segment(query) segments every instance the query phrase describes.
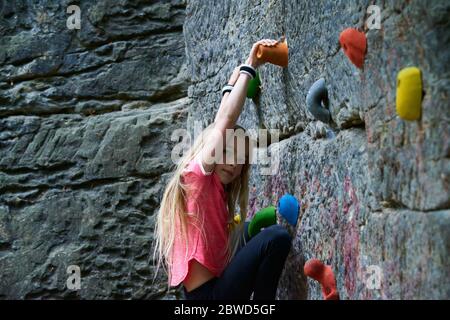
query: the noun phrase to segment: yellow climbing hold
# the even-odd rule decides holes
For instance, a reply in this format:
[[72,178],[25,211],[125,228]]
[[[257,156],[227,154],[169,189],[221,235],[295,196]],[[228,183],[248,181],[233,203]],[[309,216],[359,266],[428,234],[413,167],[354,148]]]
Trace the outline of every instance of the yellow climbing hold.
[[422,86],[421,71],[416,67],[409,67],[403,69],[398,73],[397,80],[396,106],[396,110],[399,117],[405,120],[418,120],[421,115],[422,93]]
[[235,214],[235,216],[234,216],[232,221],[228,223],[228,229],[231,230],[229,229],[234,229],[235,226],[241,223],[241,218],[240,214]]

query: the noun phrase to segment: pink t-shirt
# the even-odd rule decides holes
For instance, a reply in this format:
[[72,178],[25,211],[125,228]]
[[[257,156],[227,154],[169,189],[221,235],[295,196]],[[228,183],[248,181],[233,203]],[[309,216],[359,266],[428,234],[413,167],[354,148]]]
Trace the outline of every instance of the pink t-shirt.
[[[200,160],[194,159],[188,164],[183,173],[184,182],[195,189],[188,192],[186,202],[187,213],[191,213],[199,220],[195,226],[191,221],[198,221],[192,217],[188,217],[188,221],[187,230],[189,243],[187,249],[184,239],[181,235],[180,227],[178,220],[175,227],[176,231],[172,252],[171,278],[170,285],[177,286],[184,280],[188,273],[190,261],[194,259],[211,271],[215,276],[220,276],[225,266],[227,259],[228,232],[227,223],[228,212],[227,207],[227,196],[219,177],[215,172],[209,173],[205,172]],[[204,217],[203,222],[204,236],[199,229],[202,222],[202,217]]]

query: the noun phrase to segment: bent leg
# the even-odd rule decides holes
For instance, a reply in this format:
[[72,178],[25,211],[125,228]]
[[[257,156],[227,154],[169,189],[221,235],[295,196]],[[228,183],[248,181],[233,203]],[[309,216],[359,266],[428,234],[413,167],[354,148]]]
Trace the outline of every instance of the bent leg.
[[267,253],[259,267],[256,277],[253,300],[274,300],[276,293],[280,276],[284,267],[285,262],[290,250],[292,238],[291,237],[285,228],[279,225],[275,225],[266,229],[271,233],[268,237],[273,240],[269,242],[270,247]]
[[274,299],[275,297],[278,281],[291,246],[291,238],[285,228],[279,225],[272,225],[259,233],[249,241],[236,254],[215,283],[212,295],[212,299],[249,299],[254,291],[254,299]]

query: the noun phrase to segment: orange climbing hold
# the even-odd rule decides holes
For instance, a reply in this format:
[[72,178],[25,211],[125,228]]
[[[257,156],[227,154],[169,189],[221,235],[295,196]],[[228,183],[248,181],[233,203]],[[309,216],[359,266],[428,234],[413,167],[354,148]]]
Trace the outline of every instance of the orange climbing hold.
[[335,276],[331,267],[322,263],[319,259],[310,259],[305,263],[304,267],[304,271],[305,275],[310,277],[317,281],[321,284],[324,300],[339,300],[339,295],[336,286]]
[[268,62],[283,67],[287,67],[288,63],[288,48],[287,41],[283,36],[281,40],[277,45],[271,47],[262,45],[259,45],[257,53],[257,58],[264,62]]
[[354,65],[355,64],[359,69],[363,67],[366,52],[367,48],[367,43],[366,36],[364,33],[357,30],[353,28],[348,28],[341,32],[339,39],[340,44],[344,51],[344,52]]

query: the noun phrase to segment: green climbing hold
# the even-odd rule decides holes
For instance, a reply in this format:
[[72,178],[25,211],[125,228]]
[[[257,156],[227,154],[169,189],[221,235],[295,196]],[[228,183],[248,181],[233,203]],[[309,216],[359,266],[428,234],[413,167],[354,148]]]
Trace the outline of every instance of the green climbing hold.
[[252,237],[256,235],[260,232],[262,228],[264,228],[268,227],[277,223],[276,218],[276,208],[273,206],[269,206],[257,212],[252,219],[248,227],[248,233],[250,237]]
[[261,83],[258,71],[256,74],[256,77],[250,80],[248,85],[247,94],[247,98],[253,99],[257,94]]

